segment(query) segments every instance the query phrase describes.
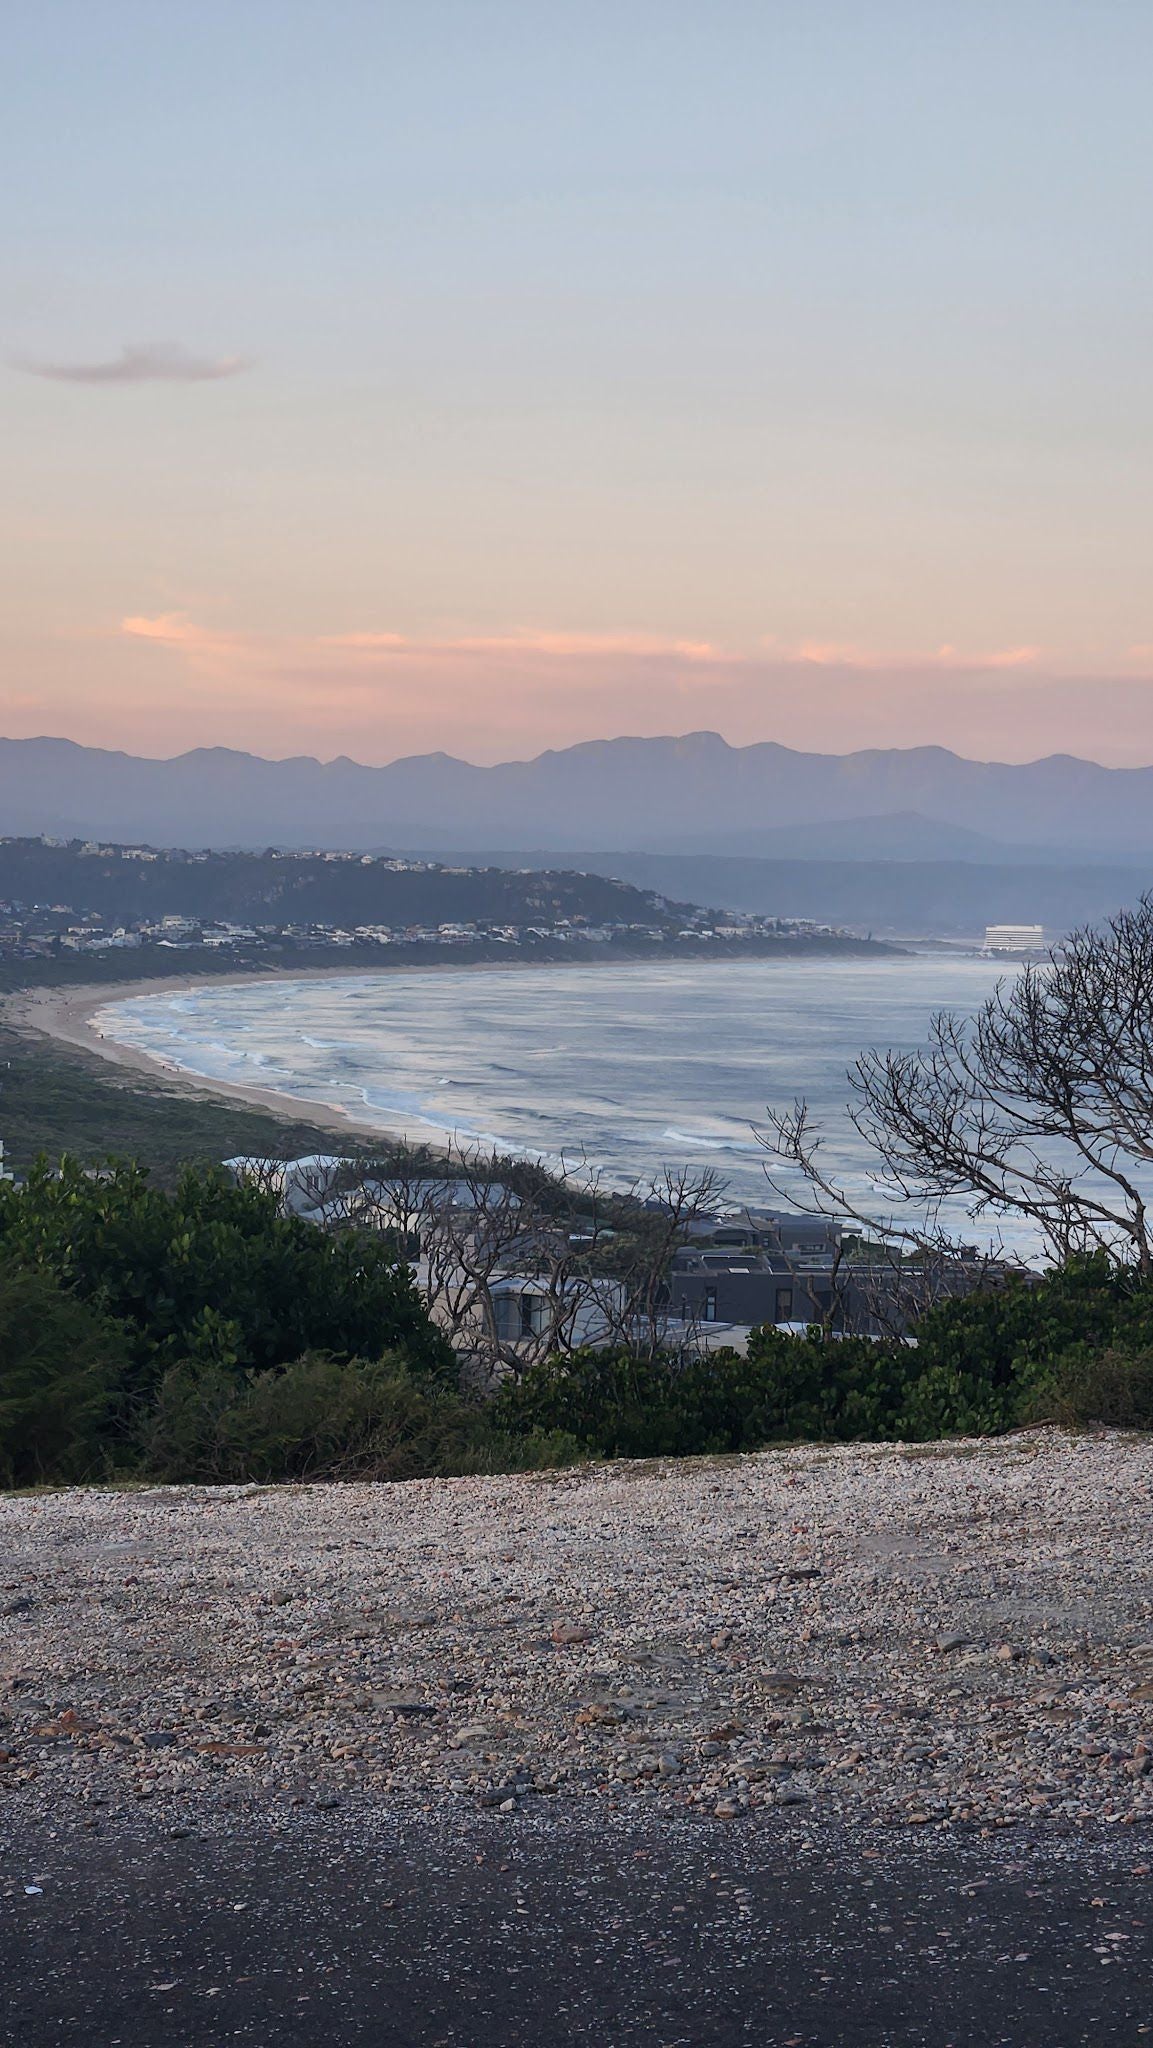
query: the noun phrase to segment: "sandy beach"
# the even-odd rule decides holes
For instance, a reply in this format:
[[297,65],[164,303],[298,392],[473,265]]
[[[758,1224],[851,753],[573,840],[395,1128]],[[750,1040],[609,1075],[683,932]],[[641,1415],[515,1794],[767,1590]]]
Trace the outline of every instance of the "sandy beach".
[[277,1091],[191,1075],[167,1061],[106,1037],[92,1022],[97,1012],[110,1005],[146,995],[179,995],[210,985],[215,989],[279,981],[324,980],[343,975],[364,975],[364,966],[290,970],[212,978],[181,976],[23,991],[4,1000],[0,1015],[16,1031],[41,1036],[99,1058],[140,1077],[153,1091],[231,1099],[293,1123],[305,1122],[359,1140],[403,1139],[431,1150],[448,1150],[444,1140],[422,1128],[411,1133],[400,1120],[357,1121],[338,1105]]

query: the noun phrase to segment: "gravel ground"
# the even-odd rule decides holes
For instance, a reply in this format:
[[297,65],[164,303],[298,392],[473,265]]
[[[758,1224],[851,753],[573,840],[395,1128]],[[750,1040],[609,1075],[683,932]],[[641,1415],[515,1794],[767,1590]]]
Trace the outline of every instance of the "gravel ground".
[[1059,1834],[1117,1823],[1144,1835],[1153,1816],[1153,1442],[1042,1431],[979,1446],[804,1448],[733,1459],[621,1465],[569,1473],[367,1486],[72,1491],[0,1501],[0,1774],[8,1812],[32,1826],[51,1814],[102,1827],[135,1819],[174,1837],[228,1812],[336,1808],[451,1812],[455,1802],[511,1814],[597,1801],[628,1816],[739,1823],[758,1808],[791,1809],[810,1829],[835,1824],[989,1830],[1014,1824]]

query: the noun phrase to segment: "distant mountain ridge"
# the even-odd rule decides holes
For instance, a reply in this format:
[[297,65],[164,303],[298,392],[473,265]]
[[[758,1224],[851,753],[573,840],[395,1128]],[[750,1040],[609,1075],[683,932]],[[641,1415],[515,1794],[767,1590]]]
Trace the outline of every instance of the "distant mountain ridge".
[[829,827],[829,852],[843,858],[996,858],[1006,847],[1088,859],[1144,853],[1153,846],[1153,768],[1114,769],[1060,754],[1022,765],[970,761],[938,747],[862,751],[845,755],[804,753],[769,742],[734,748],[713,732],[679,737],[596,741],[486,768],[436,753],[371,768],[342,757],[324,764],[308,756],[276,761],[228,749],[198,749],[169,760],[152,760],[57,739],[0,740],[0,832],[186,846],[361,848],[460,846],[782,855],[793,833],[797,858],[821,857],[821,826]]

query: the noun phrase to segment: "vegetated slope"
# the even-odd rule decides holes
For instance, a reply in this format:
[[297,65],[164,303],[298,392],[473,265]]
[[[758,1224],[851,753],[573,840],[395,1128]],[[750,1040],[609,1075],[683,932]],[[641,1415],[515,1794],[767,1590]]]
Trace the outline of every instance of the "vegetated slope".
[[917,814],[924,819],[1023,845],[1054,844],[1093,851],[1146,849],[1153,843],[1153,768],[1111,769],[1063,755],[1021,765],[968,761],[942,748],[870,750],[844,756],[804,753],[769,742],[737,749],[712,732],[677,737],[603,740],[545,753],[535,759],[480,767],[437,753],[370,768],[346,759],[272,761],[226,749],[201,749],[168,761],[148,760],[53,739],[0,741],[0,825],[10,833],[48,833],[167,844],[370,848],[444,845],[698,849],[733,847],[734,836],[792,826]]
[[142,859],[122,848],[88,853],[79,846],[50,845],[36,839],[0,842],[0,899],[29,905],[62,906],[117,922],[175,915],[259,923],[385,924],[402,926],[481,921],[519,925],[564,919],[664,926],[677,920],[651,892],[611,878],[569,871],[519,872],[498,867],[465,870],[434,866],[394,867],[384,861],[216,852],[205,857]]
[[[186,1166],[206,1167],[238,1154],[262,1157],[298,1157],[332,1150],[333,1133],[310,1122],[305,1112],[295,1118],[252,1106],[236,1098],[193,1093],[168,1081],[159,1068],[148,1074],[57,1043],[44,1036],[0,1025],[0,1132],[4,1140],[4,1166],[22,1175],[42,1155],[56,1162],[66,1152],[86,1166],[100,1166],[111,1158],[132,1159],[147,1167],[161,1186],[172,1186]],[[350,1132],[340,1138],[341,1150],[379,1157],[389,1151],[387,1140],[370,1141]],[[123,975],[123,955],[111,955],[108,967]],[[87,960],[83,968],[90,977],[104,964]]]

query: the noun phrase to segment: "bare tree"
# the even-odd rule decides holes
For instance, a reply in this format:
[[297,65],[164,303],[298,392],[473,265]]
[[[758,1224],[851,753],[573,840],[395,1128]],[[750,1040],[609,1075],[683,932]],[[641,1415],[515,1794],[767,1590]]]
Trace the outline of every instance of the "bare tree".
[[516,1168],[496,1156],[456,1154],[458,1197],[437,1207],[428,1219],[420,1275],[433,1314],[457,1349],[471,1357],[486,1377],[521,1371],[541,1357],[570,1353],[584,1343],[619,1344],[649,1356],[667,1338],[667,1270],[693,1219],[716,1204],[722,1185],[713,1173],[670,1172],[617,1189],[583,1160],[561,1162],[539,1186],[520,1193],[515,1186]]
[[445,1155],[392,1156],[381,1162],[345,1159],[238,1162],[245,1179],[276,1194],[285,1207],[324,1228],[384,1231],[413,1267],[433,1318],[482,1383],[524,1369],[541,1357],[570,1353],[585,1342],[621,1344],[648,1356],[669,1339],[667,1271],[695,1218],[717,1206],[724,1185],[713,1172],[668,1171],[621,1189],[581,1158],[560,1161],[549,1172],[477,1147],[455,1143]]
[[[597,1308],[604,1339],[649,1357],[670,1346],[674,1335],[669,1312],[669,1273],[676,1251],[688,1241],[694,1221],[715,1212],[727,1185],[713,1169],[666,1168],[650,1179],[634,1183],[609,1198],[609,1209],[616,1227],[612,1247],[590,1262],[584,1283]],[[691,1348],[697,1333],[696,1323],[681,1322],[676,1329],[681,1348]]]
[[851,1122],[876,1156],[904,1208],[901,1217],[868,1217],[824,1167],[820,1135],[803,1100],[786,1113],[771,1113],[762,1141],[785,1164],[802,1172],[819,1213],[849,1215],[880,1241],[925,1254],[955,1255],[958,1245],[945,1223],[946,1204],[960,1201],[971,1218],[1026,1218],[1056,1261],[1093,1248],[1135,1264],[1144,1276],[1153,1271],[1153,1245],[1147,1212],[1153,1157],[1153,893],[1100,928],[1082,928],[1042,963],[1027,965],[1013,982],[1000,984],[971,1020],[944,1011],[933,1018],[926,1052],[868,1051],[849,1070]]

